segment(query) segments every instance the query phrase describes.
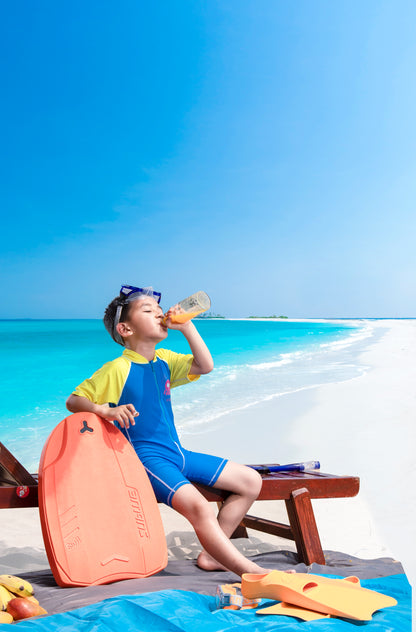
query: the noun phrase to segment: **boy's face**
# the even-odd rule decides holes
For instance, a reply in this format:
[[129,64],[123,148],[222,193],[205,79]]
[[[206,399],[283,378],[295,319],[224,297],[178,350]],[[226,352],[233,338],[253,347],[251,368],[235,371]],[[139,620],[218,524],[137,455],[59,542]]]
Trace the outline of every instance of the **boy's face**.
[[167,337],[168,333],[167,327],[162,324],[163,312],[160,306],[153,297],[145,296],[132,302],[129,309],[128,317],[125,324],[129,326],[132,335],[135,339],[144,341],[159,342]]

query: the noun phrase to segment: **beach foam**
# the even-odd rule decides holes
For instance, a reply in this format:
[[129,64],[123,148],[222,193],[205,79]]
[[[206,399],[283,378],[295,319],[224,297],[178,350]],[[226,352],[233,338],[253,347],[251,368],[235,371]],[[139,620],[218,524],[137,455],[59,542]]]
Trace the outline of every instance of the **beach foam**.
[[191,394],[188,389],[175,389],[172,395],[176,424],[180,432],[184,437],[189,434],[211,432],[214,422],[216,429],[227,423],[228,415],[292,393],[316,388],[325,383],[340,382],[361,376],[368,369],[359,359],[359,352],[368,341],[378,335],[373,325],[362,326],[358,328],[344,331],[344,336],[330,342],[310,344],[291,352],[279,353],[277,358],[269,358],[262,362],[252,362],[237,364],[229,364],[216,366],[212,374],[203,377],[200,383],[193,385]]

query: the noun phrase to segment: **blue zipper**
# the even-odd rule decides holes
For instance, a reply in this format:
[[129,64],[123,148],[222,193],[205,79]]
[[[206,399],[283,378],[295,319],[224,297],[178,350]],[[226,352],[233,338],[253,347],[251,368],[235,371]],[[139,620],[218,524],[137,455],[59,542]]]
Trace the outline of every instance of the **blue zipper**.
[[154,364],[155,360],[153,360],[148,363],[150,363],[155,382],[157,389],[159,398],[159,402],[162,413],[163,419],[168,429],[169,435],[172,441],[176,446],[179,452],[182,457],[183,461],[182,472],[185,466],[185,458],[180,446],[172,437],[170,425],[166,418],[166,414],[164,406],[162,400],[160,388],[154,368],[153,364]]

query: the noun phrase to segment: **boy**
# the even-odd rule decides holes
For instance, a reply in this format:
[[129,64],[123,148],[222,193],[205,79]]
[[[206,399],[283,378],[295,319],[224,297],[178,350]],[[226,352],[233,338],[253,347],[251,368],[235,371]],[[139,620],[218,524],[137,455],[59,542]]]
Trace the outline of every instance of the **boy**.
[[[123,286],[119,295],[107,307],[103,322],[114,340],[125,347],[123,355],[108,363],[77,387],[67,400],[67,408],[72,412],[92,412],[110,422],[115,421],[130,440],[146,470],[158,500],[171,506],[190,521],[203,547],[197,561],[199,567],[206,570],[230,570],[241,576],[244,572],[265,573],[264,569],[246,558],[234,547],[229,538],[261,490],[261,478],[255,470],[217,457],[187,451],[181,445],[174,425],[169,388],[198,379],[200,375],[209,373],[213,368],[213,361],[210,353],[192,321],[181,324],[173,324],[171,318],[176,308],[170,308],[165,317],[159,304],[161,295],[150,288]],[[230,492],[216,519],[206,499],[189,481],[201,482]],[[169,328],[179,330],[185,337],[192,353],[186,356],[162,349],[155,350],[156,345],[167,337]]]

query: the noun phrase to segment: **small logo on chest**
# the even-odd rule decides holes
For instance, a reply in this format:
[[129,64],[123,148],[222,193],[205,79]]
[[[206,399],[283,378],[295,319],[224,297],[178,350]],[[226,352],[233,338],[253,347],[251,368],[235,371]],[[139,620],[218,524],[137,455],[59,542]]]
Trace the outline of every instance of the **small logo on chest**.
[[170,385],[170,381],[168,378],[165,383],[164,394],[164,395],[169,397],[171,393]]

